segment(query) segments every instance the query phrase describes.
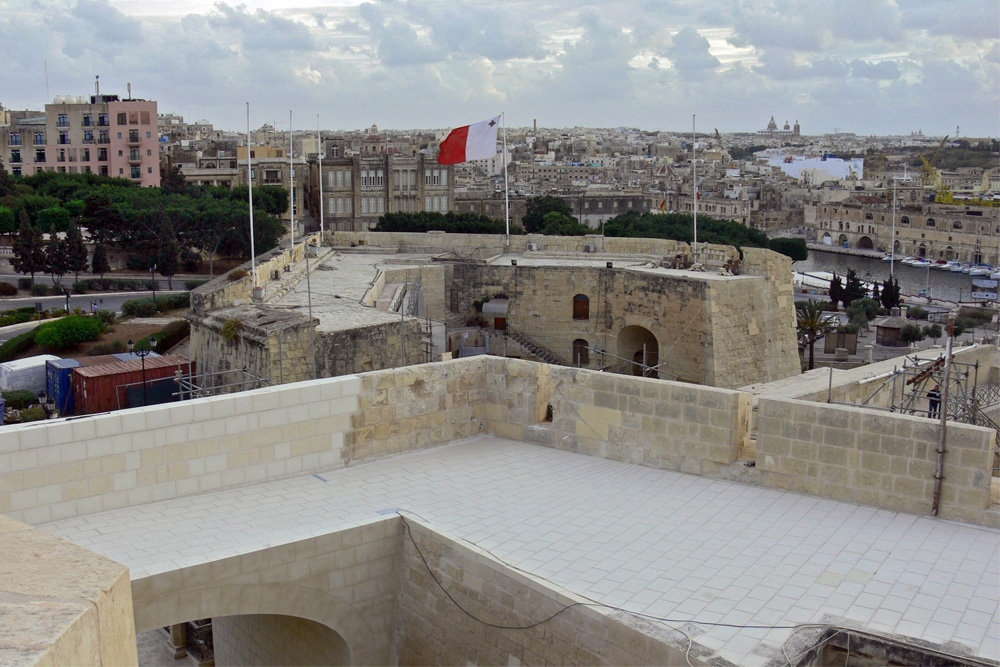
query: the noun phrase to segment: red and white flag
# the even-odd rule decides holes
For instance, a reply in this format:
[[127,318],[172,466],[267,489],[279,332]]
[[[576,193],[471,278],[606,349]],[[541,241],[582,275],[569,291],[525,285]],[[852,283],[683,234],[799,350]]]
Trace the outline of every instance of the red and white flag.
[[497,136],[500,120],[499,116],[488,120],[454,129],[441,144],[437,163],[444,165],[455,164],[478,159],[493,158],[496,154]]

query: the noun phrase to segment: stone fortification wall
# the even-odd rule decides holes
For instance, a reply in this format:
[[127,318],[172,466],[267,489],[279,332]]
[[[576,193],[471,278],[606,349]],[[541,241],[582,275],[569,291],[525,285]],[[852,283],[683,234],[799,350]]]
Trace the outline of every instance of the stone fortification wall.
[[[722,469],[736,461],[748,435],[749,394],[680,383],[593,372],[517,360],[490,358],[488,363],[486,412],[490,430],[499,436],[605,458],[702,475],[730,475]],[[549,404],[553,408],[550,422],[546,415]]]
[[[919,514],[928,514],[932,508],[940,424],[935,420],[846,406],[761,397],[758,404],[757,468],[767,474],[764,484],[810,494]],[[996,511],[990,512],[990,475],[997,436],[996,431],[951,421],[948,425],[942,496],[941,516],[974,523],[1000,525]]]
[[[664,665],[685,664],[686,641],[681,633],[608,610],[584,605],[588,601],[523,572],[507,566],[473,546],[426,527],[408,516],[406,526],[427,562],[426,567],[409,538],[404,533],[402,548],[402,580],[395,634],[396,650],[400,665],[449,665],[472,664],[513,665],[529,664],[584,665]],[[548,618],[570,605],[578,604],[539,626],[521,630],[508,630],[488,626],[466,615],[445,595],[428,571],[428,566],[458,603],[478,618],[499,626],[528,626]],[[700,647],[694,646],[688,656],[693,665],[707,664],[699,659]]]
[[[348,646],[331,647],[350,658],[344,662],[296,662],[292,664],[343,664],[380,665],[396,663],[392,654],[396,602],[399,588],[400,520],[380,519],[343,530],[206,563],[200,563],[133,580],[135,631],[142,632],[192,619],[215,618],[248,614],[291,616],[320,624],[329,629],[327,636],[339,635]],[[226,631],[240,628],[223,621],[223,659],[226,655]],[[288,655],[283,661],[229,662],[224,664],[287,664]],[[292,623],[284,629],[304,629],[305,623]],[[291,656],[302,655],[303,646],[297,646]]]
[[270,614],[244,614],[246,615],[213,617],[212,623],[215,663],[219,665],[284,665],[293,655],[298,665],[350,665],[349,648],[342,637],[326,626],[310,620],[289,616]]
[[[661,274],[634,270],[556,266],[517,266],[461,264],[452,266],[453,276],[449,283],[451,311],[471,314],[473,301],[502,294],[511,299],[507,322],[568,361],[573,359],[573,342],[578,339],[618,357],[630,358],[641,348],[630,343],[628,337],[618,338],[626,327],[641,326],[655,336],[662,377],[735,388],[755,379],[777,379],[797,374],[799,366],[791,293],[784,295],[775,282],[760,276],[710,280],[700,274],[675,272]],[[603,366],[629,374],[634,366],[610,356],[604,357],[591,350],[588,368]],[[579,293],[589,298],[589,319],[574,319],[573,299]]]
[[441,444],[478,433],[483,427],[485,392],[484,358],[444,362],[416,369],[406,368],[278,386],[240,393],[54,422],[41,422],[5,427],[0,454],[0,513],[34,524],[258,482],[336,468],[398,451]]
[[[359,327],[333,332],[318,331],[316,336],[318,377],[328,377],[393,368],[405,364],[410,365],[429,362],[423,342],[422,326],[419,319],[407,318],[403,321]],[[302,354],[308,365],[312,363],[307,331],[305,337],[305,347]],[[302,379],[312,378],[311,364],[304,369],[309,373]],[[405,340],[405,357],[401,355]]]
[[0,570],[0,663],[7,665],[135,665],[137,661],[135,629],[132,619],[132,598],[128,567],[0,514],[0,551],[3,555],[3,566]]

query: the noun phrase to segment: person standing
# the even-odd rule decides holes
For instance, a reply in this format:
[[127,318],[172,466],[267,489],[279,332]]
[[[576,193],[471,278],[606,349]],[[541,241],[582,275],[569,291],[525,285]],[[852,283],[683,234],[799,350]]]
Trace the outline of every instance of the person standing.
[[941,394],[939,385],[936,384],[932,390],[927,393],[929,404],[928,418],[938,418],[940,414],[940,404]]

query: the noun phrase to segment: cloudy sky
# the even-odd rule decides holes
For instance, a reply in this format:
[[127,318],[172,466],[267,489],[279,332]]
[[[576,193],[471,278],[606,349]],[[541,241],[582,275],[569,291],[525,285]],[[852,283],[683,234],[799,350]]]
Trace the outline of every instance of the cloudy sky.
[[907,133],[920,129],[931,135],[994,136],[1000,135],[1000,4],[995,0],[437,0],[252,0],[242,3],[171,0],[0,0],[0,103],[13,108],[40,108],[46,100],[45,64],[47,60],[49,101],[57,94],[91,94],[96,73],[104,91],[123,94],[129,81],[135,96],[156,99],[161,112],[181,113],[189,120],[205,118],[224,129],[246,128],[245,102],[251,102],[251,125],[271,122],[285,130],[291,108],[297,127],[316,128],[317,113],[324,128],[447,128],[506,112],[508,126],[609,126],[685,131],[697,113],[699,130],[750,131],[763,128],[772,114],[779,123],[800,121],[805,134],[824,134],[836,128],[861,134]]

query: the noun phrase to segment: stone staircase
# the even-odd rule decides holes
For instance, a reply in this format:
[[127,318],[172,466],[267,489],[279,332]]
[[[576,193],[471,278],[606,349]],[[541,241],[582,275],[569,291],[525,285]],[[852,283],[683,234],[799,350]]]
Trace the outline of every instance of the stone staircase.
[[507,326],[506,333],[508,335],[524,348],[540,359],[552,365],[573,366],[559,356],[559,355],[533,340],[523,332],[508,324]]

